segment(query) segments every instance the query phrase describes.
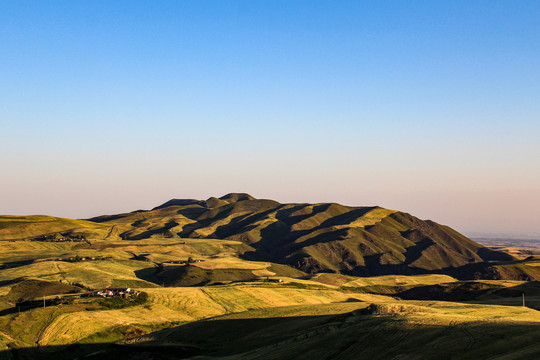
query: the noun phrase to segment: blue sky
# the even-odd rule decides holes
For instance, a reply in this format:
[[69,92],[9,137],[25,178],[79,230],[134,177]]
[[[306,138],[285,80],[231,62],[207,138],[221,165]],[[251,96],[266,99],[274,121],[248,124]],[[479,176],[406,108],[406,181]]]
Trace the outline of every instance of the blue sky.
[[192,1],[146,2],[0,1],[0,131],[0,214],[47,214],[70,217],[82,217],[152,207],[173,197],[206,198],[237,190],[282,201],[310,202],[333,201],[351,205],[382,205],[448,224],[465,233],[540,234],[540,141],[540,3],[533,1],[393,1],[376,2],[346,1]]

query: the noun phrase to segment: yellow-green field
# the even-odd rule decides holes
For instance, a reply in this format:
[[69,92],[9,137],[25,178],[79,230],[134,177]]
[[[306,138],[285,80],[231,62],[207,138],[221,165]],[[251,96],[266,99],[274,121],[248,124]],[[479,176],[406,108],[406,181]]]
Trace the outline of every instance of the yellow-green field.
[[0,240],[17,240],[30,238],[45,234],[56,233],[68,230],[79,229],[84,229],[94,236],[105,237],[110,230],[112,226],[99,224],[93,222],[82,220],[75,220],[41,215],[27,216],[14,216],[0,215]]
[[389,298],[377,298],[359,302],[346,302],[307,306],[303,305],[254,310],[221,316],[165,330],[126,341],[136,349],[144,346],[169,345],[200,347],[209,356],[202,358],[261,359],[317,359],[321,358],[352,359],[362,358],[379,359],[534,359],[540,352],[540,346],[536,340],[540,334],[540,316],[538,312],[527,308],[426,301],[399,301]]

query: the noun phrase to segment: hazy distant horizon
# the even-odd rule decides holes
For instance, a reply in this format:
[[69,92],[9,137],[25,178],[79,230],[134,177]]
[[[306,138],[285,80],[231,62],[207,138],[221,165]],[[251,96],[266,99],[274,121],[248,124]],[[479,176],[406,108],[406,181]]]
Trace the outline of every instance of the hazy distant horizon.
[[402,211],[452,227],[465,234],[540,234],[540,49],[540,2],[423,2],[241,1],[109,2],[1,2],[0,109],[0,214],[41,214],[79,218],[151,208],[172,198],[206,198],[239,191],[283,202],[334,202],[353,206],[376,205]]
[[478,233],[472,232],[474,233],[464,234],[468,237],[474,240],[499,240],[522,241],[531,241],[540,243],[540,234],[529,234],[525,233],[521,234],[496,233]]

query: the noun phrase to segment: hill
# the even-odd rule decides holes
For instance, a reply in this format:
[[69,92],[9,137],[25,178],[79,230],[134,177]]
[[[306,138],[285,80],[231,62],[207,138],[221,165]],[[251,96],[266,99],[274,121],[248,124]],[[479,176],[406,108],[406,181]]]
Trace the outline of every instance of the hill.
[[[376,207],[350,207],[333,203],[315,204],[282,204],[272,200],[257,199],[247,194],[229,194],[219,198],[211,198],[205,201],[173,199],[149,211],[99,217],[88,220],[116,228],[119,238],[134,240],[155,236],[173,238],[195,238],[233,240],[240,241],[252,248],[242,254],[244,258],[259,261],[267,261],[289,265],[307,273],[330,272],[361,276],[392,274],[417,274],[438,272],[459,275],[463,272],[459,268],[475,264],[484,264],[490,261],[511,261],[515,259],[509,254],[492,250],[476,243],[450,228],[428,220],[421,220],[407,213]],[[494,272],[485,270],[476,273],[486,276]],[[535,271],[531,271],[531,279],[535,277]]]
[[[359,276],[371,276],[391,274],[415,274],[442,273],[464,279],[476,278],[530,280],[540,280],[539,268],[519,265],[511,254],[482,246],[446,226],[427,220],[421,220],[407,213],[376,207],[351,207],[332,203],[310,204],[282,204],[273,200],[257,199],[245,193],[232,193],[219,198],[212,197],[206,200],[173,199],[151,210],[112,215],[105,215],[86,220],[74,220],[40,216],[18,217],[0,216],[0,240],[35,239],[40,237],[74,239],[82,238],[89,242],[94,241],[140,240],[150,238],[228,240],[239,242],[245,246],[236,248],[237,253],[245,259],[283,264],[311,274],[325,272]],[[195,269],[201,277],[213,278],[209,274],[205,275]]]
[[44,235],[48,235],[52,238],[57,238],[73,236],[82,236],[90,238],[105,238],[109,234],[110,226],[105,225],[101,225],[97,223],[83,220],[76,220],[42,215],[20,216],[0,215],[0,240],[16,240],[37,238]]

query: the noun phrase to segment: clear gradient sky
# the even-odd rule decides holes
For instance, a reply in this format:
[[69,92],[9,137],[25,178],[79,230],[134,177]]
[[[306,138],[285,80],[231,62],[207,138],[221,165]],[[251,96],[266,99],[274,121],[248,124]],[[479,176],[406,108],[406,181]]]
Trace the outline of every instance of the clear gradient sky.
[[376,205],[401,210],[454,227],[465,234],[540,235],[540,1],[286,1],[0,1],[0,214],[45,214],[75,218],[151,208],[171,198],[206,198],[239,191],[284,202],[337,202],[348,205]]

